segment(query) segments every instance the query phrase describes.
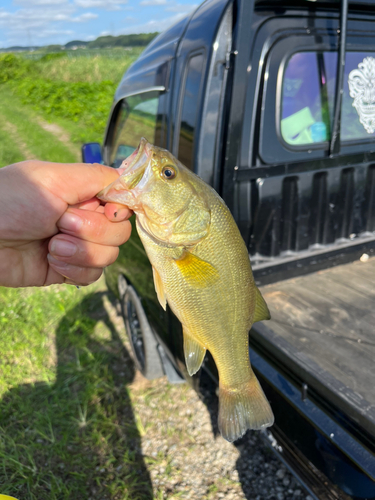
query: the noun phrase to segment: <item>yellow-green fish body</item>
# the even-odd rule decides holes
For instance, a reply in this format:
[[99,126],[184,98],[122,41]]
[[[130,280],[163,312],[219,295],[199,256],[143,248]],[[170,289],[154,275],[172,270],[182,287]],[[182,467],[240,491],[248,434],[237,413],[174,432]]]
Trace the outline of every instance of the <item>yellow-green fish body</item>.
[[155,286],[159,301],[164,308],[168,304],[183,326],[185,359],[189,374],[194,374],[201,366],[207,349],[212,355],[219,371],[219,430],[227,440],[232,441],[243,435],[247,429],[260,429],[273,424],[273,413],[251,368],[248,347],[248,333],[254,321],[269,318],[268,308],[254,282],[247,249],[230,212],[223,201],[214,190],[186,168],[167,151],[153,146],[142,140],[137,152],[124,162],[126,169],[118,180],[98,195],[102,200],[125,204],[134,210],[137,216],[137,229],[153,268]]

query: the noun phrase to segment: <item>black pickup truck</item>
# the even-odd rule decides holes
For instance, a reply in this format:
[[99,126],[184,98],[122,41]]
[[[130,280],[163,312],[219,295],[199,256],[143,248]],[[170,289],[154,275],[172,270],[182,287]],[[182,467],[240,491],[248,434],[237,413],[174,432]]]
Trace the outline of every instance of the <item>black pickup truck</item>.
[[[168,150],[219,192],[232,212],[248,248],[256,281],[271,310],[272,321],[255,324],[250,334],[250,359],[274,411],[276,424],[266,432],[273,449],[305,485],[315,499],[375,499],[375,257],[375,122],[375,3],[370,0],[283,0],[207,0],[193,13],[156,38],[124,76],[117,90],[101,153],[98,145],[88,144],[83,147],[84,161],[102,161],[116,168],[137,146],[141,136]],[[136,362],[143,374],[151,379],[166,373],[171,381],[189,380],[184,362],[181,327],[171,312],[160,309],[154,288],[151,268],[135,230],[130,240],[122,249],[118,261],[106,271],[107,284],[120,298]],[[201,371],[217,381],[216,367],[208,354]],[[199,390],[200,375],[189,381]]]

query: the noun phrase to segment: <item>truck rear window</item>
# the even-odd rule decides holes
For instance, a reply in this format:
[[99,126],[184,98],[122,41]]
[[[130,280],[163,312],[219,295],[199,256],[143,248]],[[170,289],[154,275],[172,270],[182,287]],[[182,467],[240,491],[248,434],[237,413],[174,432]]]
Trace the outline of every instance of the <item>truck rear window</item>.
[[[281,107],[281,135],[285,142],[291,145],[306,145],[330,140],[333,119],[336,78],[337,52],[306,52],[294,53],[287,62],[283,76]],[[347,52],[346,60],[341,119],[341,141],[347,141],[360,140],[372,138],[375,133],[375,61],[373,53],[359,52]]]

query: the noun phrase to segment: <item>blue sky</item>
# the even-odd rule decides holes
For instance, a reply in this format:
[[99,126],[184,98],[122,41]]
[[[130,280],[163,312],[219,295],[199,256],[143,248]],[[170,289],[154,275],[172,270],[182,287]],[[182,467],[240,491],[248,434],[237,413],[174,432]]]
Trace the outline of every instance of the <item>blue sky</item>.
[[92,40],[102,35],[115,35],[147,32],[162,31],[198,6],[203,0],[0,0],[0,48],[16,45],[34,45],[63,44],[73,40]]

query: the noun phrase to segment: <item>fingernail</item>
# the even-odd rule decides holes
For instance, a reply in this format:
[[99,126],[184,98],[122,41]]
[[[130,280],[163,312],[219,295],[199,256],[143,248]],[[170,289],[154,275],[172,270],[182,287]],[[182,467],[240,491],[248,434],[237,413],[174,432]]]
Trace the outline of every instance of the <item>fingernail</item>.
[[121,209],[117,209],[113,214],[113,215],[116,220],[117,221],[121,222],[131,217],[131,213],[128,208],[119,208]]
[[73,213],[69,212],[65,212],[58,222],[58,227],[65,230],[74,232],[79,230],[82,226],[83,224],[83,220],[77,215]]
[[117,210],[116,214],[117,212],[116,218],[121,221],[122,220],[126,219],[124,218],[129,218],[131,214],[129,210],[130,209],[124,208],[120,208],[122,209]]
[[54,239],[51,244],[50,250],[52,254],[54,254],[61,257],[69,257],[73,256],[76,252],[77,251],[77,247],[73,242],[58,239]]
[[51,254],[49,254],[48,253],[47,258],[50,264],[61,269],[64,269],[68,267],[70,265],[62,261],[58,260],[51,256]]

